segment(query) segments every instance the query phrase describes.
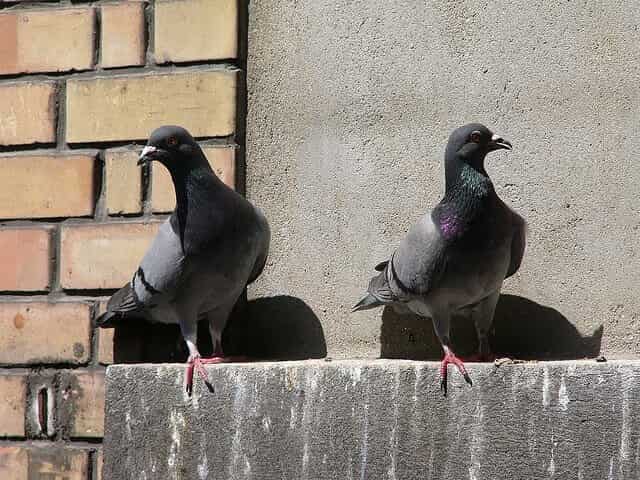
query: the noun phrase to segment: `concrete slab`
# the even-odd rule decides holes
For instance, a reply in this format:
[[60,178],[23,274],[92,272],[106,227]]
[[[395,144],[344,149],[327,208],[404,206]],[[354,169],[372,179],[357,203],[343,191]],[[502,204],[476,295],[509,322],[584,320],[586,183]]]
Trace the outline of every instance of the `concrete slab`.
[[104,476],[105,480],[155,479],[258,479],[262,480],[393,479],[468,479],[472,480],[591,479],[636,480],[640,474],[640,362],[562,362],[509,365],[477,364],[468,366],[475,385],[468,388],[458,375],[452,375],[450,395],[444,399],[438,390],[437,363],[406,361],[316,361],[220,365],[207,368],[216,391],[210,394],[199,381],[192,399],[183,394],[184,367],[180,365],[118,365],[108,368]]

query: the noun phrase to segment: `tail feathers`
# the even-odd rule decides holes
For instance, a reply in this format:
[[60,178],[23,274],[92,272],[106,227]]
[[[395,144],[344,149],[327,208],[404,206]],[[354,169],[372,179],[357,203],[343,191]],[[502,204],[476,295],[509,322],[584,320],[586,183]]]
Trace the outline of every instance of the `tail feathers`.
[[99,316],[96,320],[97,326],[101,328],[112,328],[116,326],[118,318],[118,315],[114,312],[107,311]]
[[383,303],[379,301],[376,297],[368,293],[367,295],[360,300],[357,304],[352,307],[352,312],[371,309],[383,305]]

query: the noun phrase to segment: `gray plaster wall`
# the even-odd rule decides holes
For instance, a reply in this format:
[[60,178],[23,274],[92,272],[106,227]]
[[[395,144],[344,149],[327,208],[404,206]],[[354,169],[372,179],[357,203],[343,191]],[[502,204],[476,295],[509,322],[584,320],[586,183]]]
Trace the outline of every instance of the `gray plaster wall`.
[[430,343],[431,328],[406,319],[384,319],[382,310],[350,314],[350,307],[360,298],[377,263],[387,258],[411,224],[443,194],[442,156],[446,140],[453,127],[479,120],[514,143],[514,152],[491,154],[487,168],[501,197],[523,215],[529,222],[528,250],[520,273],[506,282],[505,291],[513,296],[499,313],[512,332],[501,343],[522,341],[513,323],[548,320],[548,329],[525,335],[541,342],[530,349],[543,352],[556,318],[565,325],[569,337],[587,337],[590,348],[582,348],[579,338],[559,346],[555,356],[583,356],[599,351],[610,357],[640,355],[640,215],[640,156],[640,4],[637,0],[569,1],[515,0],[511,1],[253,0],[249,6],[248,45],[247,191],[249,198],[265,210],[273,230],[272,250],[267,269],[249,293],[252,297],[290,295],[303,300],[319,318],[326,338],[328,354],[334,357],[425,356],[419,345]]
[[184,393],[184,365],[157,365],[113,366],[108,369],[103,479],[108,480],[152,479],[175,480],[300,480],[355,479],[424,480],[457,479],[481,480],[594,479],[636,480],[640,475],[640,362],[565,362],[512,365],[473,364],[469,368],[475,386],[466,386],[458,375],[451,375],[450,395],[444,399],[437,388],[438,365],[432,362],[388,361],[317,361],[223,365],[207,368],[215,391],[210,394],[199,380],[191,400]]

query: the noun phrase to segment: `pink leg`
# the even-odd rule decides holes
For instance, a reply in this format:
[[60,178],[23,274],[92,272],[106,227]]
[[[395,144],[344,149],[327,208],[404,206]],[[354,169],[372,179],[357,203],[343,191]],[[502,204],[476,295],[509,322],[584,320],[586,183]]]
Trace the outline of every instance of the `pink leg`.
[[203,366],[204,361],[199,354],[196,355],[191,355],[187,361],[186,380],[186,389],[189,396],[191,396],[193,389],[193,382],[194,370],[196,370],[198,374],[202,379],[210,392],[213,392],[213,387],[209,381],[207,373]]
[[449,364],[455,365],[459,371],[463,376],[466,382],[470,385],[472,385],[472,381],[470,377],[467,372],[463,362],[447,347],[443,346],[445,354],[441,364],[440,372],[441,380],[441,389],[445,397],[447,394],[447,382],[448,370],[447,368]]
[[230,356],[226,357],[221,354],[207,358],[203,358],[199,355],[195,355],[188,360],[186,374],[187,378],[186,383],[186,388],[189,395],[191,395],[193,390],[193,383],[194,369],[202,379],[210,392],[214,391],[213,387],[209,381],[207,373],[203,366],[205,364],[214,364],[238,362],[244,362],[249,361],[249,357],[239,356]]

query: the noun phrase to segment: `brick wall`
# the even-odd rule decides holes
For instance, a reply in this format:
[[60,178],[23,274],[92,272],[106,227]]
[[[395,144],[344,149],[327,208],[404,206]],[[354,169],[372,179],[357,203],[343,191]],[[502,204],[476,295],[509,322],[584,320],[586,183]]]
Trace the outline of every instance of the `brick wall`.
[[236,187],[236,160],[242,152],[243,134],[236,103],[243,101],[243,79],[238,42],[242,13],[236,0],[159,0],[106,2],[0,2],[0,478],[6,480],[30,478],[100,479],[105,366],[113,362],[113,330],[97,330],[93,323],[103,300],[129,279],[159,224],[175,204],[169,175],[160,167],[136,167],[137,156],[150,130],[163,124],[182,124],[203,141],[208,158],[225,182]]

